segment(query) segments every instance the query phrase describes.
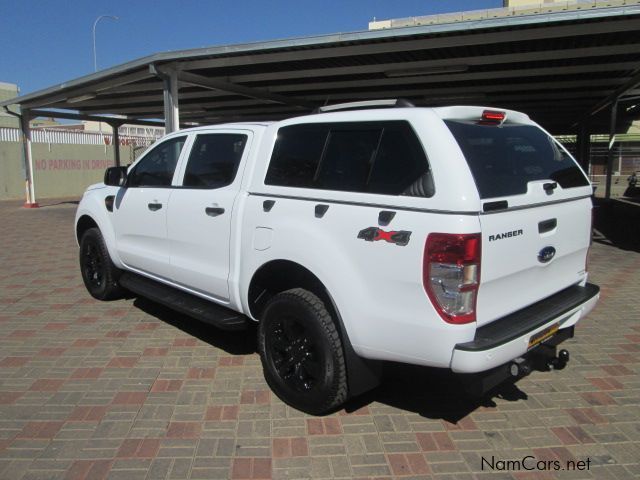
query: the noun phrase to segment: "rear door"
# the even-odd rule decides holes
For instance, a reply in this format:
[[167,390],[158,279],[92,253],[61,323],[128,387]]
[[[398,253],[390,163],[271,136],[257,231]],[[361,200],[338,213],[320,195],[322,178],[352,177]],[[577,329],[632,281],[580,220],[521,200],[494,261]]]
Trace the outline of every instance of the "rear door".
[[229,298],[228,282],[230,259],[230,242],[233,207],[241,185],[241,166],[248,153],[253,133],[248,130],[217,130],[209,132],[200,132],[196,135],[184,169],[182,183],[172,193],[167,219],[172,275],[171,280],[198,292],[226,302]]
[[536,302],[586,278],[585,263],[590,240],[591,210],[591,188],[585,175],[575,161],[552,137],[533,123],[497,122],[466,120],[445,120],[445,122],[458,142],[473,175],[483,206],[480,216],[482,240],[481,282],[477,303],[477,323],[482,325]]

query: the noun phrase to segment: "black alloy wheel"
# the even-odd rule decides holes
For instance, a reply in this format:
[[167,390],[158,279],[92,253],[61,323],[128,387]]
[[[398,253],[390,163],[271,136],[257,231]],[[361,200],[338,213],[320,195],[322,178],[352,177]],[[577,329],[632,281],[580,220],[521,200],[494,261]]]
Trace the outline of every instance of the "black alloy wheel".
[[98,247],[94,242],[85,242],[82,254],[83,258],[83,274],[90,284],[92,289],[100,289],[103,287],[105,279],[105,267],[102,261]]
[[266,304],[258,329],[258,346],[266,380],[276,395],[286,403],[304,412],[317,415],[328,413],[346,401],[348,393],[347,386],[346,366],[342,344],[335,322],[321,299],[311,292],[300,288],[295,288],[276,295]]
[[323,363],[322,352],[318,350],[308,330],[293,317],[285,316],[270,323],[265,339],[266,347],[271,353],[271,360],[276,371],[289,388],[302,393],[310,391],[322,377],[322,367]]
[[117,282],[120,272],[115,266],[111,260],[104,240],[98,228],[91,228],[83,233],[80,242],[79,262],[83,281],[89,293],[95,298],[101,300],[107,300],[121,297],[123,292]]

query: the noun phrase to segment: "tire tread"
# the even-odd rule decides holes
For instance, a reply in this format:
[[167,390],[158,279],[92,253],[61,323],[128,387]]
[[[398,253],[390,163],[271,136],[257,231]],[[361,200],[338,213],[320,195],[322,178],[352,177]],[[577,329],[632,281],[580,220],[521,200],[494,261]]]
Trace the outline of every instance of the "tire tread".
[[[81,241],[81,245],[87,236],[94,237],[101,255],[106,263],[105,274],[105,282],[106,286],[103,292],[94,292],[87,286],[89,293],[95,298],[106,301],[121,298],[123,295],[124,291],[118,283],[117,278],[120,272],[115,266],[112,261],[102,234],[98,228],[93,227],[86,230],[82,236]],[[82,247],[80,250],[80,256],[82,256]]]
[[295,302],[301,302],[307,305],[314,313],[328,339],[332,353],[335,357],[335,374],[337,379],[334,383],[333,391],[327,397],[325,402],[319,405],[310,413],[319,414],[323,414],[331,411],[345,402],[348,397],[348,390],[346,364],[341,338],[335,323],[330,313],[321,299],[313,293],[303,288],[295,288],[283,292],[279,294],[271,300],[288,298]]

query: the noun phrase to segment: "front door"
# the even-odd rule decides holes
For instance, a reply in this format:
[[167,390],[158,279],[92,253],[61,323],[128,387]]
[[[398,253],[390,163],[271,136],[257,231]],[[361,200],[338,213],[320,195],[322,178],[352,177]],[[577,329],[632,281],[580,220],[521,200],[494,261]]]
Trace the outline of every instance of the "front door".
[[126,186],[121,188],[116,198],[113,212],[117,249],[122,262],[130,268],[165,278],[170,276],[170,266],[169,247],[167,241],[167,214],[172,182],[178,160],[186,140],[186,135],[167,139],[145,154],[128,172]]
[[172,280],[200,293],[225,301],[229,299],[228,279],[230,267],[230,242],[233,207],[240,188],[241,178],[241,167],[249,149],[251,131],[220,130],[215,132],[200,133],[195,138],[184,171],[181,187],[174,190],[171,197],[167,220],[172,272]]

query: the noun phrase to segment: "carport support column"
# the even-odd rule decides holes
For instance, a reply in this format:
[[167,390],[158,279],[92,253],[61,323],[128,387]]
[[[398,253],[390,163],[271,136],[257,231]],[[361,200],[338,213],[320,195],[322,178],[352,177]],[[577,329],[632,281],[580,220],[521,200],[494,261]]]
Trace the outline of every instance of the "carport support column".
[[605,198],[609,199],[611,196],[612,172],[614,156],[614,149],[616,128],[617,112],[618,101],[617,99],[611,103],[610,129],[609,136],[608,151],[606,175],[606,183]]
[[114,166],[118,167],[121,165],[120,154],[120,144],[119,131],[120,123],[111,123],[110,125],[112,128],[113,134],[114,160]]
[[30,116],[30,112],[26,109],[21,112],[20,123],[23,163],[25,174],[25,178],[26,200],[24,206],[26,208],[38,208],[39,206],[35,199],[34,173],[32,153],[31,142],[31,132],[29,124]]
[[577,137],[577,153],[578,161],[586,174],[589,175],[590,171],[590,155],[591,151],[590,130],[590,124],[586,121],[579,125]]
[[164,84],[164,106],[165,128],[165,133],[171,133],[179,130],[179,114],[178,91],[178,79],[176,71],[163,72],[162,76]]

